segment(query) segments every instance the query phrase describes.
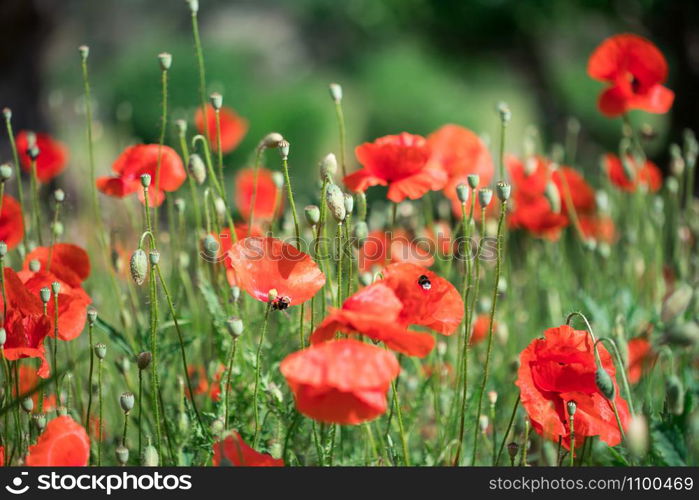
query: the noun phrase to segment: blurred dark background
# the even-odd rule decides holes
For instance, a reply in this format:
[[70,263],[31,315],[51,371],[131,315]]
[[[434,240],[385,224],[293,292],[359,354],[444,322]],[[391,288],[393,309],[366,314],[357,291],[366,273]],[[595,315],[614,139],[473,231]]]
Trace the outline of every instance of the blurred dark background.
[[[223,92],[224,102],[250,121],[250,131],[239,148],[225,159],[234,168],[246,165],[259,138],[272,129],[283,133],[293,145],[293,162],[301,172],[313,168],[323,154],[338,147],[333,107],[327,94],[327,84],[332,81],[343,83],[350,146],[380,135],[404,131],[427,134],[448,121],[462,124],[488,137],[497,131],[496,101],[506,100],[514,113],[508,149],[519,151],[524,130],[531,124],[538,126],[546,143],[564,140],[567,117],[576,116],[582,124],[580,167],[596,171],[599,152],[616,149],[621,121],[603,118],[595,107],[601,84],[586,77],[587,56],[606,36],[628,31],[648,37],[665,53],[671,70],[667,85],[677,93],[672,111],[666,116],[633,113],[634,122],[652,124],[658,135],[649,145],[650,155],[665,169],[668,143],[681,140],[682,128],[699,129],[699,2],[647,0],[347,0],[200,0],[200,17],[209,89]],[[104,174],[121,147],[137,141],[155,141],[158,133],[159,93],[158,52],[167,51],[173,54],[170,101],[173,118],[191,118],[198,99],[189,10],[185,0],[0,0],[0,105],[13,108],[15,129],[48,130],[70,145],[75,172],[82,171],[84,159],[84,125],[78,45],[88,43],[96,110],[99,171]],[[0,158],[9,159],[4,133]]]

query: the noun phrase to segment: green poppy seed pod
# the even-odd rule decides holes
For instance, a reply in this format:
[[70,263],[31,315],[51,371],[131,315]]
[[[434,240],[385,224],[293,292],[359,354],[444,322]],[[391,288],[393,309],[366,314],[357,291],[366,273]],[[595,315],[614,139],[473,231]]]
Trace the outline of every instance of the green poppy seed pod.
[[480,179],[479,175],[475,174],[471,174],[467,176],[467,182],[470,188],[473,189],[477,189],[479,185],[480,181]]
[[214,259],[217,255],[219,251],[220,245],[217,239],[213,235],[207,234],[203,241],[203,247],[205,255],[210,259]]
[[487,392],[487,394],[490,405],[494,405],[497,403],[498,397],[498,393],[495,391],[492,390]]
[[354,207],[354,199],[352,195],[348,193],[344,193],[344,200],[346,215],[351,215],[353,211]]
[[2,348],[6,342],[7,336],[6,331],[4,327],[0,327],[0,348]]
[[573,417],[575,415],[577,408],[576,402],[571,400],[567,402],[567,408],[569,417]]
[[548,181],[545,187],[544,194],[545,197],[548,202],[552,212],[555,214],[559,214],[561,211],[561,199],[559,190],[555,183],[551,181]]
[[599,391],[605,398],[609,400],[613,400],[615,396],[615,387],[613,382],[610,376],[607,372],[602,366],[598,366],[595,375],[595,382]]
[[481,208],[486,208],[490,203],[492,199],[492,190],[486,188],[482,188],[478,190],[478,198],[479,204]]
[[169,53],[165,52],[158,54],[158,58],[160,65],[162,71],[166,71],[170,69],[172,62],[172,55]]
[[224,420],[220,418],[216,418],[211,424],[210,428],[213,435],[217,436],[224,432],[225,428]]
[[141,184],[144,189],[147,189],[151,184],[151,178],[150,174],[142,174],[140,177]]
[[214,207],[216,214],[219,219],[223,219],[225,216],[227,209],[226,210],[226,205],[223,199],[217,196],[214,200]]
[[159,262],[160,259],[160,255],[159,251],[155,250],[151,250],[149,253],[149,259],[151,266],[157,266]]
[[138,368],[142,371],[148,369],[152,359],[152,355],[149,351],[145,351],[138,354],[137,359],[137,364]]
[[189,6],[192,13],[195,14],[198,12],[199,8],[199,1],[197,0],[186,0]]
[[34,272],[38,272],[39,271],[41,266],[40,261],[36,259],[32,259],[29,263],[29,267],[30,271]]
[[238,338],[242,335],[244,328],[243,320],[237,317],[232,317],[227,320],[227,325],[229,333],[233,338]]
[[274,289],[270,289],[268,293],[268,302],[273,302],[277,299],[278,295],[278,291],[277,290],[273,288]]
[[177,119],[175,122],[175,126],[177,130],[178,134],[179,137],[183,137],[186,135],[187,127],[187,121],[183,119]]
[[320,166],[321,179],[333,178],[337,172],[338,166],[336,156],[332,153],[328,153],[320,162],[319,168]]
[[7,249],[7,245],[4,241],[0,241],[0,258],[4,258],[7,254],[8,248]]
[[23,410],[27,413],[31,413],[34,407],[34,403],[31,397],[27,397],[22,400],[21,405]]
[[681,283],[663,302],[661,309],[661,320],[665,323],[669,323],[684,314],[691,302],[693,294],[693,290],[691,286],[685,283]]
[[82,60],[86,60],[89,56],[89,50],[90,52],[89,46],[85,45],[80,45],[78,48],[79,53]]
[[186,203],[184,199],[182,198],[176,198],[174,202],[174,206],[177,212],[180,214],[184,213],[184,212],[186,208]]
[[481,431],[481,432],[485,433],[487,430],[489,425],[489,421],[488,416],[484,415],[480,415],[479,420],[479,427]]
[[284,186],[284,182],[285,182],[283,173],[278,171],[274,171],[271,175],[272,180],[274,184],[277,189],[282,189]]
[[54,200],[58,203],[62,203],[65,199],[65,192],[61,189],[59,188],[54,191]]
[[304,208],[305,217],[309,225],[313,226],[319,223],[320,217],[320,210],[318,206],[314,205],[309,205]]
[[119,465],[124,466],[128,463],[129,455],[129,450],[125,446],[121,445],[116,448],[115,453],[116,458]]
[[8,107],[4,107],[3,110],[3,114],[6,120],[6,121],[10,121],[12,117],[12,110]]
[[195,153],[190,155],[188,165],[188,171],[191,176],[197,184],[202,185],[206,180],[207,175],[206,171],[206,167],[203,160],[198,154]]
[[290,144],[287,140],[283,139],[278,143],[278,148],[280,156],[283,161],[286,161],[288,158],[290,150]]
[[232,287],[231,288],[231,297],[234,303],[238,301],[240,297],[241,291],[239,287],[235,286],[234,286]]
[[676,177],[672,176],[669,176],[666,180],[665,184],[668,191],[670,193],[673,195],[677,194],[679,190],[679,183]]
[[632,454],[637,457],[641,457],[645,456],[648,450],[648,445],[649,441],[647,421],[643,415],[632,415],[626,433],[627,441],[627,445]]
[[371,272],[363,272],[359,274],[359,279],[360,283],[364,286],[369,286],[373,281],[373,276]]
[[0,165],[0,182],[4,183],[5,182],[10,179],[11,179],[13,172],[12,166],[6,163],[7,164],[4,164]]
[[500,101],[497,105],[497,111],[499,114],[501,122],[504,124],[508,123],[512,117],[511,112],[506,102]]
[[107,348],[106,344],[102,343],[97,343],[99,344],[95,344],[94,349],[95,355],[101,360],[105,359],[107,352]]
[[88,323],[93,327],[97,319],[98,314],[96,310],[94,309],[90,309],[87,311],[87,315]]
[[46,415],[42,413],[38,414],[32,416],[33,420],[36,427],[40,433],[45,429],[47,421],[46,419]]
[[356,193],[357,205],[358,211],[357,209],[358,218],[363,221],[366,220],[367,212],[367,202],[365,192],[361,191]]
[[64,228],[63,224],[59,221],[54,221],[56,222],[51,223],[51,230],[53,234],[55,237],[59,237],[63,234]]
[[463,204],[467,202],[469,198],[469,187],[465,184],[461,183],[456,186],[456,190],[457,196],[460,202]]
[[152,467],[157,467],[159,464],[159,458],[157,449],[151,444],[149,442],[144,448],[142,453],[141,462],[141,466]]
[[144,250],[139,247],[132,255],[130,259],[130,271],[132,278],[137,285],[142,285],[145,280],[148,268],[148,258]]
[[666,382],[666,389],[667,407],[670,412],[675,415],[681,415],[684,410],[684,405],[685,393],[683,385],[680,380],[676,375],[671,375]]
[[354,242],[357,248],[360,248],[368,237],[369,232],[367,223],[364,221],[359,221],[355,223],[353,233],[355,240]]
[[693,321],[688,321],[686,322],[675,322],[667,329],[664,335],[664,340],[671,344],[687,347],[690,347],[699,344],[699,325]]
[[130,392],[125,392],[121,394],[119,401],[121,407],[124,413],[128,414],[132,410],[134,406],[135,400],[134,394]]
[[67,416],[68,414],[68,408],[65,406],[58,406],[57,410],[58,416]]
[[507,446],[509,456],[510,456],[511,460],[514,460],[517,456],[519,452],[519,447],[518,443],[514,442],[510,442]]
[[333,101],[337,103],[341,101],[343,96],[343,93],[341,85],[337,83],[330,83],[329,85],[329,89],[330,95]]
[[40,293],[39,293],[41,301],[45,304],[48,303],[51,297],[51,292],[50,288],[46,287],[44,287],[40,289]]
[[60,282],[56,281],[51,283],[51,288],[52,292],[54,295],[58,295],[60,292],[61,286]]
[[258,146],[258,149],[271,149],[279,147],[279,145],[284,139],[282,135],[276,132],[272,132],[265,135]]
[[502,182],[498,182],[496,187],[496,191],[498,198],[501,202],[505,202],[510,198],[511,190],[511,185],[507,183]]
[[215,110],[219,110],[222,108],[223,104],[223,95],[217,92],[215,92],[210,94],[209,98],[212,106]]
[[490,312],[492,305],[492,300],[490,297],[484,296],[477,301],[476,306],[476,313],[479,315],[487,314]]
[[36,144],[34,144],[28,148],[27,153],[30,159],[33,160],[37,160],[40,154],[40,150]]
[[331,213],[337,222],[343,222],[346,216],[346,210],[344,202],[344,196],[340,188],[334,184],[330,184],[327,186],[326,197],[326,203]]

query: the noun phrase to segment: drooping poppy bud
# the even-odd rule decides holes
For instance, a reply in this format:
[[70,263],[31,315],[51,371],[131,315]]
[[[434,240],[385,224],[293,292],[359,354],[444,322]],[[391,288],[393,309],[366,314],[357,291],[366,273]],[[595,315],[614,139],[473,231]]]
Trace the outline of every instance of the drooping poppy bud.
[[321,179],[332,178],[336,173],[338,168],[336,156],[332,153],[328,153],[320,162],[320,167]]
[[334,184],[329,184],[327,188],[326,197],[326,203],[331,213],[337,222],[343,222],[346,216],[346,210],[344,200],[344,196],[340,188]]
[[203,160],[198,154],[195,153],[190,155],[188,165],[188,170],[190,174],[197,184],[202,185],[206,180],[207,175],[206,172],[206,167]]
[[595,382],[597,387],[600,392],[605,398],[609,400],[613,400],[615,396],[615,387],[613,382],[610,376],[607,372],[603,367],[598,365],[595,374]]
[[132,255],[130,259],[130,271],[133,281],[139,286],[143,284],[145,280],[148,268],[148,258],[144,250],[139,247]]

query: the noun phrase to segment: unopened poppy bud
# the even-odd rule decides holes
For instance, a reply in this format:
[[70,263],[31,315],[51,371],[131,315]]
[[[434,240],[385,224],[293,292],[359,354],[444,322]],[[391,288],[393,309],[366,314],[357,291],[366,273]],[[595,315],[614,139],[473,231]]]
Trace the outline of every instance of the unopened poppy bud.
[[149,253],[149,260],[151,265],[153,266],[157,266],[159,262],[160,256],[160,255],[159,251],[155,250],[151,250]]
[[346,210],[344,202],[344,196],[340,188],[334,184],[330,184],[327,186],[326,197],[326,203],[336,221],[340,222],[344,221],[346,214]]
[[684,405],[685,393],[683,385],[680,380],[676,375],[671,375],[666,382],[666,387],[667,407],[670,412],[675,415],[681,415],[684,410]]
[[333,83],[329,84],[329,89],[330,95],[333,101],[335,102],[339,102],[342,100],[343,94],[342,88],[340,84],[336,83]]
[[46,415],[42,413],[38,414],[32,416],[33,420],[36,427],[40,433],[45,429],[47,421],[46,419]]
[[65,199],[65,192],[61,189],[56,189],[54,192],[54,200],[58,203],[62,203]]
[[282,139],[278,144],[278,148],[280,156],[283,161],[287,161],[289,153],[290,149],[290,143],[286,140]]
[[337,172],[338,166],[336,157],[333,153],[329,153],[322,159],[320,163],[320,167],[321,179],[325,179],[328,177],[333,178]]
[[157,467],[159,464],[159,458],[157,449],[149,442],[144,448],[142,454],[141,461],[141,465],[148,467]]
[[85,45],[80,45],[78,48],[79,53],[82,60],[86,60],[89,56],[89,50],[90,52],[89,46]]
[[6,341],[7,337],[6,331],[4,327],[0,327],[0,347],[1,349],[4,345]]
[[214,207],[217,217],[221,218],[222,220],[224,216],[225,218],[226,210],[226,205],[223,199],[217,196],[214,200]]
[[465,184],[461,183],[456,186],[456,190],[457,196],[459,200],[462,204],[467,202],[469,198],[469,187]]
[[571,400],[567,402],[567,408],[569,417],[573,417],[575,415],[577,408],[576,402]]
[[190,421],[188,416],[186,412],[180,412],[178,415],[178,419],[177,424],[178,428],[181,433],[186,433],[190,431]]
[[372,273],[368,272],[361,272],[359,276],[359,280],[361,284],[365,286],[369,286],[373,281],[373,277]]
[[58,295],[60,292],[61,286],[60,282],[56,281],[51,283],[51,289],[54,295]]
[[607,372],[602,366],[598,366],[595,373],[595,382],[597,387],[600,392],[605,398],[609,400],[613,400],[615,396],[615,387],[613,381],[610,376]]
[[481,432],[485,433],[487,431],[489,424],[489,420],[487,416],[485,415],[480,415],[479,420],[479,425]]
[[559,190],[555,183],[551,181],[548,181],[545,187],[544,191],[544,195],[549,204],[551,211],[555,214],[559,214],[561,211],[561,199]]
[[0,258],[4,258],[7,254],[8,248],[7,249],[7,245],[4,241],[0,241]]
[[278,171],[274,171],[271,175],[272,180],[274,184],[277,189],[282,189],[284,186],[284,182],[285,182],[283,173]]
[[186,203],[184,199],[182,198],[176,198],[174,202],[174,206],[177,212],[180,214],[184,213],[186,207]]
[[170,69],[172,62],[172,55],[169,53],[165,52],[158,54],[158,58],[160,65],[162,71],[166,71]]
[[278,292],[277,290],[273,288],[274,289],[270,289],[268,293],[268,301],[271,302],[275,301],[276,300],[278,296]]
[[39,271],[41,266],[40,261],[36,259],[32,259],[29,263],[29,267],[30,271],[34,272],[38,272]]
[[51,230],[54,236],[58,237],[62,235],[64,230],[64,228],[63,224],[59,221],[54,221],[56,222],[51,223]]
[[177,119],[175,122],[175,126],[180,137],[184,137],[186,133],[187,129],[187,124],[186,120],[182,119]]
[[234,286],[232,287],[231,288],[231,297],[234,303],[238,301],[240,297],[241,291],[239,287],[235,286]]
[[637,457],[642,457],[648,452],[648,443],[649,439],[648,434],[648,428],[646,420],[643,415],[632,415],[626,433],[627,441],[627,445],[632,454]]
[[3,110],[3,114],[6,120],[7,121],[11,120],[12,116],[12,112],[10,108],[6,107],[4,107]]
[[479,204],[481,208],[486,208],[490,203],[492,199],[492,190],[487,188],[483,188],[478,190],[478,198]]
[[135,402],[135,398],[133,393],[125,392],[121,394],[119,401],[122,409],[127,415],[133,408]]
[[511,190],[511,185],[507,183],[502,182],[498,182],[496,189],[497,194],[498,198],[501,202],[505,202],[510,198]]
[[663,302],[661,309],[661,318],[664,323],[669,323],[684,314],[688,307],[692,299],[693,293],[692,287],[685,283],[681,283]]
[[232,317],[227,320],[227,325],[229,333],[233,338],[237,338],[241,336],[243,332],[244,326],[242,319],[236,317]]
[[364,221],[358,221],[354,226],[354,231],[353,231],[355,239],[355,243],[358,248],[362,246],[365,241],[368,237],[369,232],[367,223]]
[[489,391],[487,394],[489,402],[491,405],[495,405],[497,402],[498,397],[498,393],[495,391]]
[[116,458],[118,462],[121,466],[125,466],[128,462],[129,456],[129,450],[125,446],[121,445],[116,448],[115,453]]
[[150,174],[142,174],[140,177],[141,184],[144,189],[147,189],[151,184],[151,178]]
[[195,181],[199,185],[203,184],[206,180],[207,175],[206,171],[206,167],[203,160],[198,154],[195,153],[190,155],[188,163],[188,169],[189,173]]
[[129,358],[127,357],[122,357],[117,360],[116,360],[115,364],[117,368],[122,375],[124,375],[129,372],[131,366],[131,362]]
[[95,344],[94,349],[95,355],[101,360],[105,359],[107,352],[107,348],[106,344],[102,343],[97,343],[99,344]]
[[365,192],[361,191],[355,194],[357,201],[358,208],[357,212],[359,219],[363,221],[366,219],[367,211],[367,202]]
[[519,447],[518,443],[514,442],[510,442],[507,446],[508,452],[509,455],[511,460],[514,460],[517,456],[519,452]]
[[148,258],[144,250],[138,248],[132,255],[130,259],[130,271],[132,278],[137,285],[142,285],[145,280],[148,268]]
[[48,287],[44,287],[40,289],[40,293],[39,293],[41,301],[45,304],[48,303],[51,297],[51,291]]
[[27,153],[31,161],[32,160],[37,160],[40,154],[40,150],[36,144],[34,144],[28,148]]
[[222,108],[223,104],[223,95],[217,92],[213,92],[215,93],[210,94],[209,98],[212,106],[215,110],[219,110]]
[[31,397],[27,397],[22,400],[21,405],[23,410],[27,413],[31,413],[34,407],[34,403]]
[[217,255],[219,251],[220,245],[217,239],[213,235],[207,234],[203,241],[203,247],[205,255],[210,259],[214,259]]
[[152,358],[151,352],[145,351],[138,354],[137,359],[137,365],[140,371],[146,370],[149,366],[151,362]]
[[504,124],[508,123],[511,119],[512,115],[508,105],[504,102],[500,101],[497,105],[497,110],[500,116],[501,122]]
[[98,315],[97,311],[94,309],[90,309],[87,311],[87,315],[88,323],[93,327],[95,323]]
[[211,423],[211,431],[213,435],[220,435],[225,429],[225,424],[223,420],[224,419],[218,418]]
[[276,132],[271,132],[266,135],[260,142],[257,149],[268,149],[277,148],[284,139],[282,135]]
[[319,223],[320,217],[320,210],[318,206],[314,205],[309,205],[304,208],[305,217],[309,225],[313,226]]
[[467,177],[467,182],[470,188],[474,189],[478,188],[480,182],[480,178],[478,174],[469,174]]
[[0,182],[4,183],[5,182],[10,179],[11,179],[13,171],[11,165],[7,164],[4,164],[0,165]]
[[199,1],[197,0],[186,0],[189,6],[192,13],[197,13],[199,9]]
[[351,215],[353,211],[354,205],[354,199],[352,195],[348,193],[344,193],[344,201],[346,213],[347,215]]

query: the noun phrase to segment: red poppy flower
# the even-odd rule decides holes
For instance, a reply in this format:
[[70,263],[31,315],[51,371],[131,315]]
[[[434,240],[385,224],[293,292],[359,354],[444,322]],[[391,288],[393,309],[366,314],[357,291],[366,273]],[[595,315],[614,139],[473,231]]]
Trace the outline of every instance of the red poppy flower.
[[[128,147],[122,152],[112,165],[112,169],[117,175],[109,177],[101,177],[97,179],[97,188],[106,195],[121,198],[138,192],[139,199],[143,202],[143,189],[141,183],[141,175],[148,173],[151,177],[151,184],[148,190],[150,206],[159,206],[165,198],[164,192],[176,191],[186,179],[186,175],[182,161],[177,153],[171,148],[163,145],[161,153],[159,144],[141,144]],[[159,153],[161,158],[159,180],[156,176]]]
[[375,231],[370,232],[359,251],[358,260],[359,269],[364,272],[372,271],[374,267],[380,268],[390,263],[403,262],[409,262],[428,267],[434,263],[434,259],[429,250],[429,242],[425,241],[420,242],[410,238],[407,232],[400,230],[391,232]]
[[439,256],[448,256],[452,254],[454,250],[454,243],[452,240],[452,233],[450,225],[444,221],[435,221],[432,226],[425,229],[425,235],[428,239],[432,247]]
[[643,373],[652,362],[653,355],[652,351],[652,347],[650,343],[646,338],[638,337],[629,340],[627,345],[628,349],[628,362],[627,375],[629,383],[634,384],[639,381]]
[[25,462],[27,466],[86,466],[89,460],[90,446],[90,440],[84,428],[68,416],[60,416],[49,421],[46,427],[38,439],[36,444],[30,447]]
[[460,184],[466,184],[468,175],[473,174],[479,175],[481,185],[486,186],[490,184],[494,171],[492,159],[487,147],[481,139],[469,129],[457,125],[447,124],[428,136],[427,141],[431,151],[429,163],[438,165],[448,174],[448,181],[443,191],[445,196],[452,202],[452,209],[457,216],[461,216],[461,204],[456,192],[456,187]]
[[[220,118],[221,148],[223,153],[227,153],[235,149],[245,135],[248,129],[248,122],[237,114],[233,109],[223,106],[219,112]],[[215,110],[211,104],[208,104],[206,110],[211,149],[218,152],[218,147]],[[205,130],[202,108],[197,108],[195,115],[195,124],[199,132],[203,134]]]
[[387,198],[397,204],[406,198],[417,199],[429,191],[442,189],[447,181],[447,173],[438,165],[428,163],[431,153],[425,138],[404,132],[398,135],[389,135],[377,139],[372,143],[364,143],[355,149],[356,158],[364,168],[345,177],[344,182],[349,189],[355,191],[365,191],[368,187],[376,185],[389,186]]
[[633,157],[629,156],[627,160],[635,173],[635,180],[629,179],[620,158],[616,155],[609,153],[603,157],[603,166],[610,180],[615,186],[624,191],[634,192],[639,184],[643,185],[651,192],[656,192],[661,188],[663,179],[661,170],[653,163],[647,160],[642,167],[638,167]]
[[0,214],[0,241],[4,241],[9,249],[15,248],[22,239],[24,234],[24,227],[22,215],[19,203],[12,196],[6,195],[2,199],[2,208]]
[[218,466],[231,465],[241,467],[279,467],[284,466],[283,460],[274,458],[270,455],[258,452],[246,444],[238,432],[233,432],[224,439],[214,444],[213,466]]
[[312,298],[325,284],[325,276],[309,255],[298,250],[293,246],[271,237],[247,237],[237,242],[228,253],[240,287],[257,300],[267,303],[269,291],[275,289],[278,294],[274,306],[280,310],[292,305],[298,305]]
[[403,305],[399,320],[403,324],[424,326],[444,335],[450,335],[455,332],[461,322],[464,312],[464,304],[458,291],[450,282],[425,268],[415,264],[407,263],[400,263],[387,266],[382,272],[384,278],[381,282],[393,291]]
[[206,369],[202,366],[188,366],[188,375],[194,382],[194,386],[193,390],[195,395],[207,394],[210,399],[215,402],[219,402],[221,392],[220,388],[221,378],[225,370],[225,366],[219,362],[219,364],[210,383],[209,380]]
[[373,419],[385,413],[387,406],[386,396],[391,382],[398,376],[400,369],[398,362],[391,352],[372,345],[349,339],[344,339],[317,344],[287,356],[280,365],[280,370],[286,379],[294,395],[298,411],[311,418],[321,422],[354,425]]
[[[220,245],[218,255],[223,256],[223,262],[226,269],[226,274],[227,280],[230,286],[239,286],[235,271],[232,266],[232,262],[228,253],[233,246],[233,242],[230,236],[230,230],[225,227],[218,236],[214,235]],[[239,223],[235,225],[236,239],[239,241],[248,236],[263,236],[262,230],[257,226],[253,226],[252,230],[248,230],[248,225]]]
[[653,113],[666,113],[672,105],[675,93],[661,85],[667,78],[668,68],[665,58],[655,45],[647,39],[631,34],[622,34],[608,38],[595,49],[588,62],[588,73],[590,77],[608,83],[609,87],[599,96],[598,107],[603,114],[612,117],[621,115],[632,109],[639,109]]
[[[262,168],[258,168],[257,191],[255,201],[255,207],[254,211],[255,219],[264,220],[269,220],[274,219],[275,215],[280,213],[283,209],[279,190],[272,179],[272,174],[269,170]],[[254,168],[242,169],[237,175],[235,182],[235,199],[236,205],[243,219],[248,220],[250,216],[252,207],[252,200],[255,183],[255,179]]]
[[[470,340],[470,345],[475,345],[486,339],[489,331],[490,316],[487,314],[478,315],[473,325],[472,332]],[[494,331],[497,327],[497,322],[494,322],[493,327]]]
[[[520,388],[522,404],[537,432],[557,442],[560,437],[564,447],[570,449],[569,417],[566,406],[569,401],[575,401],[577,408],[574,419],[576,446],[581,446],[584,440],[580,437],[597,436],[611,447],[621,443],[621,437],[611,404],[599,391],[595,382],[596,367],[592,340],[587,331],[575,330],[568,326],[546,329],[545,338],[533,340],[520,356],[520,366],[516,385]],[[630,416],[626,402],[621,398],[615,378],[615,368],[612,358],[604,346],[598,343],[598,351],[604,368],[612,379],[616,390],[616,404],[624,429],[628,424]]]
[[[38,247],[33,250],[25,257],[23,270],[28,272],[31,261],[35,260],[39,262],[41,270],[46,270],[54,274],[59,281],[67,283],[70,287],[80,287],[85,280],[89,277],[90,271],[90,261],[87,252],[79,246],[67,243],[58,243],[53,246],[53,251],[51,252],[49,247]],[[50,266],[48,263],[49,255],[51,255],[51,259]]]
[[0,467],[4,466],[5,464],[5,451],[3,446],[0,446]]
[[613,244],[617,237],[616,230],[613,220],[609,216],[587,215],[583,215],[579,217],[579,222],[583,235],[588,239],[609,244]]
[[[43,133],[35,133],[36,142],[39,152],[36,162],[37,179],[44,183],[49,181],[60,173],[66,165],[68,158],[68,150],[62,143],[53,139],[50,135]],[[28,153],[30,132],[26,131],[20,131],[16,137],[16,144],[21,165],[24,171],[31,172],[31,160]]]
[[323,342],[334,339],[337,331],[352,334],[357,333],[382,342],[389,348],[410,356],[424,357],[433,349],[435,341],[433,337],[427,333],[408,330],[400,324],[399,319],[403,306],[392,290],[382,283],[376,283],[360,290],[348,298],[343,304],[341,309],[331,308],[328,315],[312,334],[310,339],[312,344]]

